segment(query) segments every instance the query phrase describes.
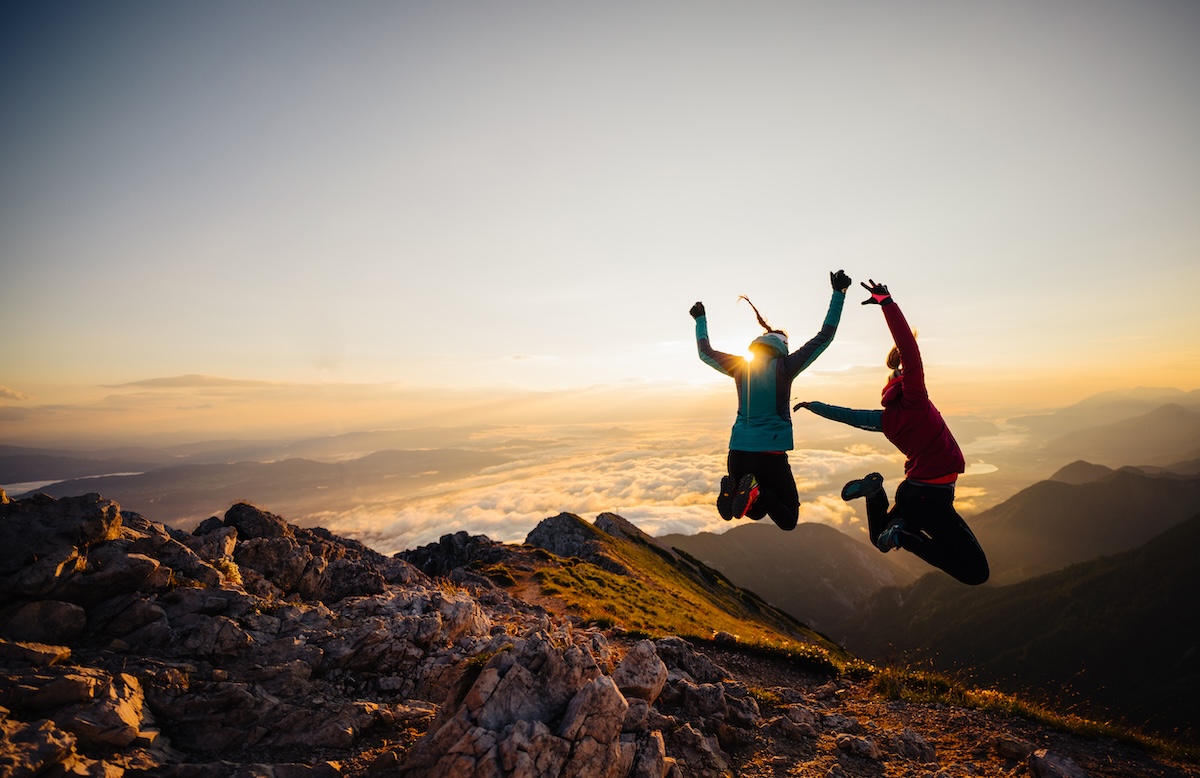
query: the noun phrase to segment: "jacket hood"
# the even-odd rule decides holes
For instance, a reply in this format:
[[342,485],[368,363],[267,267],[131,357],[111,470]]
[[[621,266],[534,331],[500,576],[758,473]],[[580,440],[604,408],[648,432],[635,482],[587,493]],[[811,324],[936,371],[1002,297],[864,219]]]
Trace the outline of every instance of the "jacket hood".
[[882,405],[888,406],[899,400],[903,395],[902,376],[895,376],[889,380],[882,391]]
[[753,340],[751,344],[752,349],[756,345],[762,345],[768,348],[778,357],[782,357],[788,354],[788,345],[786,336],[782,333],[776,332],[769,332]]

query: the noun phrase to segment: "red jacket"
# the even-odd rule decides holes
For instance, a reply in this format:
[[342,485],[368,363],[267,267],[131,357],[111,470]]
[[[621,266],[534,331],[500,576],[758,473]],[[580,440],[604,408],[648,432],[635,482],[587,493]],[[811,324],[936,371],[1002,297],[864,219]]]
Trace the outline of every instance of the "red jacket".
[[905,473],[907,478],[919,481],[937,481],[965,471],[965,462],[962,452],[940,413],[930,401],[925,384],[923,365],[916,340],[898,305],[894,303],[881,306],[894,341],[900,352],[902,371],[900,376],[889,381],[882,391],[883,409],[881,423],[883,434],[906,456]]

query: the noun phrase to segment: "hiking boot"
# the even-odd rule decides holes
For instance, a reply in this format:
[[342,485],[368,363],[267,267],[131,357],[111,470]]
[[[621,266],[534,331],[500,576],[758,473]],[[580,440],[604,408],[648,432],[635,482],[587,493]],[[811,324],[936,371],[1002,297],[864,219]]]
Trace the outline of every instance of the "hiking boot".
[[906,528],[903,521],[897,521],[889,526],[880,534],[876,543],[877,547],[885,553],[894,549],[901,548],[901,536],[906,534]]
[[737,487],[736,479],[732,475],[728,475],[722,478],[718,497],[716,502],[716,506],[720,516],[727,521],[733,519],[733,508],[734,498]]
[[759,494],[759,487],[756,479],[753,474],[747,474],[741,478],[738,484],[737,491],[732,503],[732,518],[743,518],[753,505]]
[[861,497],[869,498],[878,494],[882,490],[883,478],[879,473],[871,473],[861,479],[848,482],[841,491],[841,496],[844,501],[849,501]]

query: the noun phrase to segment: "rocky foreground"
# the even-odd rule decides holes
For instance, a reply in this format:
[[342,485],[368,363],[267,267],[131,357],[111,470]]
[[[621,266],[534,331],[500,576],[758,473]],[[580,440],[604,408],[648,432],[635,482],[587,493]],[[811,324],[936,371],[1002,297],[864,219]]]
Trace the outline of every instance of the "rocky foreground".
[[[1182,776],[1200,773],[1116,742],[1084,739],[1045,729],[1022,719],[954,708],[883,701],[864,682],[832,677],[743,651],[732,637],[700,646],[673,636],[636,640],[616,628],[585,627],[543,605],[525,602],[459,563],[484,555],[503,557],[514,570],[553,555],[459,535],[410,555],[421,567],[320,530],[299,528],[251,505],[241,504],[185,533],[148,520],[94,494],[57,500],[42,496],[12,502],[0,495],[0,776],[378,776],[814,776]],[[552,519],[529,537],[556,538]]]

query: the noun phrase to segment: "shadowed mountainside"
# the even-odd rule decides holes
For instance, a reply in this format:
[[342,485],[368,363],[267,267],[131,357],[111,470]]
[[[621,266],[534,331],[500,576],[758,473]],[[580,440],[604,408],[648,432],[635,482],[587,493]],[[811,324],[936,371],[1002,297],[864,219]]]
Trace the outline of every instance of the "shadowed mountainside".
[[967,519],[989,558],[993,584],[1010,583],[1100,556],[1130,550],[1200,511],[1200,477],[1153,476],[1135,469],[1123,469],[1089,482],[1042,481],[1033,485],[1000,504]]
[[723,534],[667,535],[657,538],[662,545],[682,550],[721,572],[738,585],[756,592],[767,601],[837,640],[860,606],[880,588],[910,584],[924,571],[915,565],[905,566],[906,559],[897,555],[885,556],[872,547],[826,525],[804,522],[785,534],[768,522],[769,526],[746,525],[736,526]]
[[1196,606],[1196,594],[1200,589],[1200,514],[1172,528],[1135,550],[1093,560],[1009,586],[964,588],[941,574],[929,574],[911,587],[881,590],[863,611],[858,627],[845,642],[854,650],[875,661],[901,653],[915,663],[929,663],[941,670],[961,669],[979,683],[996,684],[1009,691],[1039,689],[1048,696],[1072,699],[1087,715],[1117,715],[1125,721],[1195,742],[1200,736],[1200,650],[1200,610]]

